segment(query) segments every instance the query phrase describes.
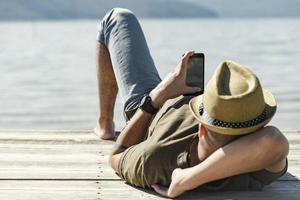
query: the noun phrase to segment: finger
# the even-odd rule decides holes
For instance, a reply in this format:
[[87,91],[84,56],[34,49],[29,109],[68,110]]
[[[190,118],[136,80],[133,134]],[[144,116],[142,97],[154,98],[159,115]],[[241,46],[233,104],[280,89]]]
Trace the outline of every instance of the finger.
[[190,57],[194,54],[194,51],[187,51],[184,55],[181,60],[180,68],[181,72],[182,70],[185,71],[188,65],[188,61]]
[[186,51],[182,56],[182,57],[186,57],[192,55],[190,54],[194,54],[194,50],[188,50],[190,51]]
[[158,193],[163,196],[167,196],[168,189],[169,188],[165,187],[155,184],[155,185],[150,186]]
[[182,57],[182,61],[187,61],[191,55],[192,56],[194,53],[194,51],[192,50],[185,52]]

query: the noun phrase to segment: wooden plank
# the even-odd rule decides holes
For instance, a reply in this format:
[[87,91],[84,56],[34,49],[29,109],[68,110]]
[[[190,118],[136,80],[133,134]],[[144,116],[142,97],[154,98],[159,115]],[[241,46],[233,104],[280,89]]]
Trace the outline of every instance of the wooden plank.
[[59,149],[56,145],[45,145],[47,146],[26,144],[22,145],[18,144],[17,148],[2,148],[0,143],[0,179],[6,179],[10,178],[14,179],[18,178],[23,179],[94,179],[120,179],[107,164],[108,155],[108,148],[102,152],[103,146],[95,148],[94,145],[80,145],[80,148],[76,148],[77,145],[59,145]]
[[106,140],[101,140],[96,134],[91,131],[38,131],[8,130],[0,130],[0,138],[1,144],[53,144],[57,145],[62,144],[68,144],[72,145],[77,144],[86,144],[93,145],[91,144],[102,145],[113,145],[114,141]]
[[0,181],[4,179],[7,180],[7,179],[11,179],[15,180],[15,179],[38,180],[50,180],[48,179],[55,180],[120,180],[120,177],[116,175],[114,171],[110,168],[99,169],[99,171],[91,170],[87,169],[85,170],[71,169],[71,166],[70,169],[48,168],[49,169],[33,168],[25,169],[27,168],[11,169],[6,169],[0,168]]
[[35,153],[44,153],[42,152],[48,153],[52,152],[53,153],[66,152],[70,153],[71,152],[77,153],[84,152],[91,152],[91,151],[95,152],[100,151],[108,155],[111,150],[113,146],[112,144],[102,143],[104,144],[54,144],[56,143],[50,144],[45,144],[41,143],[37,144],[27,143],[15,143],[17,144],[3,143],[0,139],[0,154],[2,153],[15,152],[22,152],[27,153],[26,152],[34,154]]
[[98,193],[98,188],[99,182],[93,181],[23,181],[17,180],[19,181],[0,181],[0,199],[15,200],[32,200],[53,199],[57,200],[58,199],[62,200],[66,199],[79,200],[95,200],[100,199],[100,195]]
[[45,179],[49,180],[62,179],[84,179],[95,179],[100,180],[105,178],[121,180],[107,164],[107,156],[111,149],[114,141],[102,141],[93,133],[89,131],[36,131],[8,131],[0,131],[0,179]]

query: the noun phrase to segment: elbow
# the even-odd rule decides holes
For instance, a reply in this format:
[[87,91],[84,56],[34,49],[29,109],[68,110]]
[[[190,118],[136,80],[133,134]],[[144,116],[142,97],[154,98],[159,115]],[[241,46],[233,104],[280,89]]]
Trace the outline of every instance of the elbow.
[[121,154],[113,154],[113,153],[109,155],[108,160],[108,164],[113,170],[117,172],[118,170],[119,161],[121,156]]
[[119,148],[114,148],[111,152],[108,158],[108,164],[113,170],[117,172],[118,169],[119,161],[123,152],[126,148],[123,149]]
[[280,130],[275,127],[271,126],[266,127],[266,128],[268,131],[268,133],[264,138],[265,143],[262,145],[265,145],[269,146],[271,151],[276,152],[278,159],[285,159],[287,156],[289,152],[289,143],[287,139]]

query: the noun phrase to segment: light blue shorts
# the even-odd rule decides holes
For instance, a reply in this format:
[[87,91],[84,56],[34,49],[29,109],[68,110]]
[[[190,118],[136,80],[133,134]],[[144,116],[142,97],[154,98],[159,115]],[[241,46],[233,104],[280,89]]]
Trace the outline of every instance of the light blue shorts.
[[149,51],[144,34],[138,21],[134,14],[129,10],[121,8],[114,8],[105,15],[98,28],[97,41],[106,46],[109,51],[113,68],[117,82],[124,107],[125,117],[127,121],[132,115],[132,111],[135,111],[138,107],[143,96],[149,93],[161,80]]

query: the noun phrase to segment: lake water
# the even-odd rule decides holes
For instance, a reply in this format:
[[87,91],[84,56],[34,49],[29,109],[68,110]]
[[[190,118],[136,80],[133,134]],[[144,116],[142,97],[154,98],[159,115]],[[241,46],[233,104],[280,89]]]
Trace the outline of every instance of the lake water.
[[[98,21],[94,20],[83,21],[35,22],[0,22],[0,128],[27,129],[93,129],[98,113],[98,106],[97,87],[95,71],[95,38]],[[247,66],[255,72],[260,79],[263,86],[274,93],[278,102],[278,108],[277,113],[271,123],[285,130],[299,129],[300,115],[300,19],[279,19],[239,20],[229,19],[225,20],[215,19],[153,20],[141,20],[141,21],[151,52],[161,76],[163,77],[175,67],[182,53],[187,50],[192,49],[206,54],[206,82],[211,76],[218,63],[225,59],[232,59]],[[120,129],[124,124],[122,113],[122,103],[118,97],[115,113],[117,129]]]

